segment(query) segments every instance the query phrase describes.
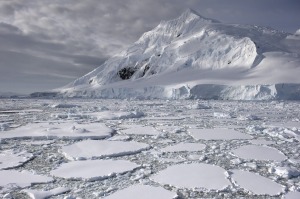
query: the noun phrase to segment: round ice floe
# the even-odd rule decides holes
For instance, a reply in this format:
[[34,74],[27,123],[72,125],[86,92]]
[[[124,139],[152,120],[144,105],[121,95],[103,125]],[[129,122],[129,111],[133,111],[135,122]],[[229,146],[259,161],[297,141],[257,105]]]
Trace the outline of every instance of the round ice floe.
[[53,181],[53,178],[44,176],[36,175],[33,174],[29,172],[24,172],[26,171],[21,172],[10,170],[0,170],[0,187],[5,187],[10,188],[8,187],[13,187],[12,185],[23,188],[30,186],[33,184],[41,183],[45,183]]
[[135,198],[144,199],[155,199],[159,198],[166,199],[171,199],[176,197],[178,195],[177,194],[170,191],[166,190],[161,187],[155,187],[147,185],[134,185],[130,187],[119,191],[107,197],[104,198],[107,199],[121,199],[119,198],[126,199],[131,199]]
[[154,127],[148,126],[134,125],[130,126],[131,125],[125,127],[129,127],[127,128],[129,129],[121,130],[122,133],[130,135],[158,135],[162,132],[157,131]]
[[159,183],[171,185],[180,188],[201,188],[205,190],[222,190],[228,187],[230,183],[226,176],[226,171],[222,168],[217,166],[206,164],[201,163],[197,164],[182,164],[171,166],[152,177],[153,180]]
[[255,194],[261,195],[265,195],[265,194],[273,196],[273,195],[277,195],[283,192],[284,191],[284,187],[282,185],[278,184],[273,181],[269,179],[254,173],[246,171],[238,170],[233,170],[232,173],[232,178],[235,183],[236,184],[242,188]]
[[5,150],[7,151],[2,151],[0,154],[0,170],[2,169],[6,169],[16,167],[21,165],[31,159],[34,156],[30,153],[24,152],[15,152],[12,150]]
[[199,151],[204,150],[206,146],[205,144],[197,143],[180,143],[178,144],[166,147],[160,150],[163,152],[174,152],[189,151],[187,152]]
[[224,140],[243,139],[249,139],[253,138],[249,135],[242,133],[239,132],[233,129],[217,128],[213,129],[188,129],[189,134],[195,139],[198,140]]
[[88,160],[86,161],[75,161],[63,164],[61,166],[54,170],[50,172],[51,175],[67,179],[79,179],[88,181],[92,181],[104,179],[109,177],[113,175],[114,174],[120,173],[121,174],[130,171],[139,167],[140,166],[136,164],[128,161],[122,160]]
[[97,123],[81,124],[73,123],[36,123],[32,124],[29,124],[13,130],[0,133],[0,138],[46,138],[51,139],[55,138],[74,139],[81,139],[85,138],[100,139],[110,137],[114,130],[108,127],[105,124]]
[[282,197],[285,199],[299,199],[300,197],[300,192],[290,192],[288,193]]
[[264,160],[266,161],[270,160],[277,161],[282,161],[286,159],[286,156],[278,150],[274,148],[265,146],[249,145],[245,145],[247,146],[242,146],[234,150],[232,150],[233,154],[241,158],[245,159]]
[[134,154],[150,148],[151,147],[147,144],[136,142],[113,141],[102,140],[86,140],[74,144],[62,147],[61,151],[67,158],[72,160],[85,159],[90,159],[96,157],[113,157]]

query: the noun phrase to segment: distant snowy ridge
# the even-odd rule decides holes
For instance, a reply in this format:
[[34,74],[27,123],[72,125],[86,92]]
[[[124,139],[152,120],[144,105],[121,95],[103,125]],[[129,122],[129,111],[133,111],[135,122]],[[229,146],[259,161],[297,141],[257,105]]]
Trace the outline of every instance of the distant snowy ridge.
[[177,19],[162,22],[154,29],[143,34],[139,40],[123,52],[113,57],[91,72],[64,87],[54,90],[64,97],[128,98],[139,98],[143,99],[156,98],[181,99],[199,98],[204,99],[264,100],[275,99],[295,99],[300,100],[300,49],[300,40],[294,39],[294,35],[282,32],[269,28],[247,25],[225,24],[215,20],[203,17],[192,10],[187,10]]

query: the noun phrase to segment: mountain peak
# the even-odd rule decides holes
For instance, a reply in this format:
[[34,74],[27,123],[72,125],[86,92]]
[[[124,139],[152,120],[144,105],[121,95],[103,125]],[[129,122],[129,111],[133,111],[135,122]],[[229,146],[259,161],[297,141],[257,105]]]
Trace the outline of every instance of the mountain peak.
[[196,11],[190,8],[189,8],[187,9],[180,15],[179,19],[185,20],[192,19],[200,19],[200,20],[212,23],[218,23],[220,22],[214,19],[208,18],[201,15]]

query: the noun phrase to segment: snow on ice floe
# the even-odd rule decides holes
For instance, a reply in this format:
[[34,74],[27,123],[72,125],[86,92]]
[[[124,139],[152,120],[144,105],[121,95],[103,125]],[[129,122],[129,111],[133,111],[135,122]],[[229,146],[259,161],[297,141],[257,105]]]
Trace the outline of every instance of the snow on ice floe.
[[33,154],[25,152],[26,151],[20,152],[16,152],[13,150],[7,150],[0,152],[0,170],[2,169],[6,169],[20,166],[21,165],[33,158]]
[[169,191],[161,187],[157,187],[146,185],[134,185],[129,187],[112,194],[107,197],[104,198],[107,199],[131,199],[135,198],[144,199],[155,199],[159,198],[166,199],[172,199],[176,197],[177,195],[176,193]]
[[278,195],[284,191],[284,187],[281,185],[267,178],[251,172],[239,170],[231,170],[232,174],[231,176],[235,184],[244,189],[253,193],[253,194],[264,195],[272,195],[270,196]]
[[70,189],[68,188],[63,187],[60,187],[49,190],[45,191],[46,190],[40,190],[26,189],[21,191],[25,193],[31,198],[34,199],[45,199],[50,197],[53,196],[59,195],[70,191]]
[[197,151],[201,151],[205,149],[206,147],[206,145],[205,144],[197,143],[179,143],[179,144],[168,146],[160,150],[163,152],[181,152],[186,151],[190,152]]
[[82,180],[89,181],[93,181],[105,179],[115,175],[116,174],[122,174],[140,167],[140,166],[132,162],[131,162],[124,160],[88,160],[84,161],[74,161],[66,163],[61,165],[57,168],[51,171],[50,174],[54,176],[63,178],[68,179]]
[[13,130],[3,132],[0,134],[0,138],[45,138],[52,139],[56,138],[71,139],[81,139],[85,138],[100,139],[110,137],[114,130],[101,123],[95,123],[83,124],[73,123],[34,123],[23,126]]
[[282,161],[286,159],[287,158],[283,153],[276,149],[271,147],[266,146],[250,145],[245,145],[233,150],[232,151],[233,154],[241,158],[245,159],[249,159],[267,161]]
[[227,178],[227,172],[222,168],[218,166],[200,163],[194,163],[192,164],[180,164],[168,167],[168,168],[160,172],[156,175],[150,178],[153,180],[161,184],[171,185],[180,188],[191,188],[189,189],[197,188],[205,190],[223,190],[230,186],[231,184]]
[[124,128],[128,128],[120,131],[120,132],[124,134],[133,135],[151,135],[155,136],[160,134],[161,132],[157,130],[153,127],[149,126],[135,125],[122,125],[119,127]]
[[283,199],[299,199],[300,197],[300,192],[291,192],[287,193],[287,194],[283,196]]
[[106,157],[114,157],[128,155],[138,153],[144,150],[146,150],[150,148],[151,147],[147,144],[141,143],[132,141],[132,142],[117,141],[97,140],[87,140],[79,142],[78,142],[74,144],[62,147],[61,152],[69,159],[74,160],[91,159],[97,157],[101,158]]
[[[54,181],[52,180],[54,179],[50,177],[33,174],[27,171],[19,172],[20,171],[8,170],[0,170],[0,187],[4,187],[4,189],[9,189],[13,187],[18,187],[23,188],[31,186],[33,184],[42,183],[46,183]],[[1,188],[0,191],[1,193]]]
[[198,140],[225,140],[244,139],[249,139],[253,138],[249,135],[242,133],[239,132],[233,129],[220,128],[217,128],[213,129],[188,129],[189,134],[195,139]]

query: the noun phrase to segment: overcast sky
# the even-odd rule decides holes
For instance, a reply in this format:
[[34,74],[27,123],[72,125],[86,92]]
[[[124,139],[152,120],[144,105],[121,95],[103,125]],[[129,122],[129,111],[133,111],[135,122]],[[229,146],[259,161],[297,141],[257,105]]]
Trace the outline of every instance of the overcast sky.
[[152,29],[162,20],[169,20],[177,17],[188,8],[192,8],[202,15],[211,18],[227,23],[253,24],[267,26],[289,32],[294,32],[300,28],[300,0],[295,0],[0,0],[0,92],[9,92],[28,93],[60,87],[89,72],[102,64],[105,60],[124,49],[139,38],[144,32]]

